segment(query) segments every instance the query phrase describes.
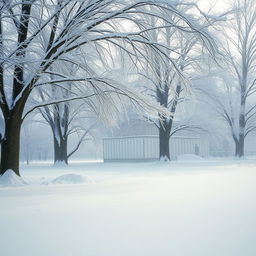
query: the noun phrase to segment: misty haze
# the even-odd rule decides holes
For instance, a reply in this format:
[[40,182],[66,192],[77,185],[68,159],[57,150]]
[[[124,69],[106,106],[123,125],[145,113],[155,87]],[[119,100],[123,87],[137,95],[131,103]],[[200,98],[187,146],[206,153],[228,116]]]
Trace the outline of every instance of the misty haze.
[[256,201],[256,0],[209,1],[205,0],[0,0],[0,256],[256,256]]

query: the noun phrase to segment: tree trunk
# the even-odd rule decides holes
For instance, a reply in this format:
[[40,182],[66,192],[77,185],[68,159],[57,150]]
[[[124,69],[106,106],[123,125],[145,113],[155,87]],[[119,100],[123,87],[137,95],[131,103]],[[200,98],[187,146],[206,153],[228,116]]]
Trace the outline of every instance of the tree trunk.
[[236,140],[235,143],[235,156],[239,158],[244,157],[244,135],[239,134],[241,135],[239,135],[239,140]]
[[159,132],[159,158],[160,160],[169,161],[170,159],[169,143],[169,139],[170,133],[168,129],[165,129],[160,123]]
[[244,145],[245,137],[244,132],[246,123],[245,118],[245,113],[244,115],[245,109],[245,99],[243,95],[246,93],[244,92],[242,92],[241,101],[241,110],[239,118],[239,130],[240,130],[238,139],[236,141],[236,157],[240,158],[243,157],[244,157]]
[[20,142],[20,130],[22,122],[21,119],[21,115],[15,114],[11,112],[5,122],[5,136],[2,141],[1,148],[1,162],[0,175],[4,174],[8,169],[10,169],[14,171],[20,177],[19,166]]
[[62,138],[61,139],[60,137],[59,142],[55,136],[54,139],[54,162],[62,162],[66,164],[68,164],[67,144],[67,139],[66,137]]

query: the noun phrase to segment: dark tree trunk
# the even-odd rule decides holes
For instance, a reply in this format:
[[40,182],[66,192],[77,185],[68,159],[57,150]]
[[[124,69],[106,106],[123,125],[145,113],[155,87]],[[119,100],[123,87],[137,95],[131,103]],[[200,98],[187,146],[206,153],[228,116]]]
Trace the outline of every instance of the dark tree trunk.
[[[239,127],[240,131],[238,139],[235,140],[235,145],[236,147],[235,152],[235,156],[239,158],[244,157],[244,146],[245,136],[244,132],[246,124],[244,111],[241,111],[239,118]],[[245,109],[245,100],[244,96],[245,92],[243,91],[242,90],[241,103],[241,109]]]
[[170,136],[170,129],[172,120],[167,120],[165,119],[160,122],[159,131],[159,159],[162,160],[169,161],[170,159],[169,140]]
[[236,140],[235,143],[235,156],[239,158],[244,157],[244,139],[245,141],[244,135],[240,135],[239,138],[239,140]]
[[4,174],[8,169],[10,169],[14,171],[20,177],[19,166],[20,142],[20,130],[22,122],[21,119],[21,115],[10,112],[10,113],[7,119],[6,117],[5,128],[5,136],[2,141],[1,148],[1,162],[0,175]]
[[[17,45],[18,47],[16,51],[17,62],[14,66],[13,72],[14,70],[13,82],[12,86],[7,86],[10,90],[12,87],[12,103],[9,109],[4,84],[4,65],[1,65],[0,72],[0,89],[1,99],[0,104],[2,112],[5,122],[5,133],[2,140],[1,147],[1,154],[0,175],[4,174],[8,169],[13,170],[16,174],[20,176],[19,167],[20,141],[20,133],[22,122],[22,115],[25,104],[29,96],[31,89],[38,78],[36,76],[32,79],[30,85],[29,83],[25,89],[24,86],[24,63],[22,59],[26,56],[26,43],[28,31],[32,1],[22,1],[21,10],[19,17],[15,17],[15,25],[17,25]],[[2,37],[2,24],[0,24],[0,37]],[[0,40],[0,44],[3,45],[2,40]]]
[[161,127],[159,129],[159,157],[160,159],[164,159],[166,161],[170,160],[169,142],[169,133]]
[[170,119],[163,116],[159,115],[160,119],[159,120],[159,128],[158,126],[159,132],[159,158],[160,160],[164,159],[165,161],[169,161],[170,159],[169,139],[170,139],[173,122],[173,118],[174,118],[181,91],[181,84],[177,84],[175,91],[175,96],[170,103],[169,100],[169,92],[170,88],[165,82],[164,84],[160,84],[156,89],[156,97],[161,106],[168,108],[171,102],[171,107],[171,109],[170,110],[172,114],[172,118]]
[[66,164],[68,164],[68,160],[67,145],[67,138],[60,138],[60,141],[58,141],[54,136],[54,162],[62,162]]

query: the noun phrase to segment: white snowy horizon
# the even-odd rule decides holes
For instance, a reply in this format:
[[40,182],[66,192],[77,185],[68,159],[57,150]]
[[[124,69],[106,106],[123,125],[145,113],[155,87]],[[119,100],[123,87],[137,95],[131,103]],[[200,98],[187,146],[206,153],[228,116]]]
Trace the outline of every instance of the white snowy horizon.
[[[0,187],[0,201],[1,205],[0,220],[0,228],[6,232],[0,232],[1,245],[0,250],[0,256],[71,256],[100,256],[104,255],[115,256],[206,256],[254,256],[256,252],[256,246],[254,240],[256,233],[256,224],[255,220],[256,208],[254,202],[256,194],[255,181],[256,177],[255,166],[255,159],[247,160],[216,159],[200,161],[188,159],[166,163],[75,163],[65,168],[60,167],[52,168],[48,165],[33,164],[29,166],[22,165],[22,176],[28,185],[17,187]],[[13,239],[15,233],[15,243]]]

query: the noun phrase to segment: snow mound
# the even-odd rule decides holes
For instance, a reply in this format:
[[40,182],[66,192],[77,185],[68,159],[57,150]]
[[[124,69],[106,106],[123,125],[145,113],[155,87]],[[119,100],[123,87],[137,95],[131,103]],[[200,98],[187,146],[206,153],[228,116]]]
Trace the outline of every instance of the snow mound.
[[58,161],[54,163],[53,166],[54,167],[58,168],[59,167],[64,168],[68,167],[68,163],[67,165],[64,161]]
[[12,186],[10,187],[23,186],[27,184],[20,176],[16,175],[14,171],[10,169],[9,169],[1,176],[0,177],[0,186],[5,187]]
[[205,161],[205,159],[197,155],[193,154],[181,154],[183,155],[179,155],[177,158],[178,161]]
[[167,156],[161,156],[160,160],[158,161],[163,162],[169,162],[169,158],[168,160]]
[[54,184],[77,184],[81,183],[88,182],[88,180],[82,176],[81,175],[73,174],[64,174],[66,175],[62,175],[56,178],[49,183]]

